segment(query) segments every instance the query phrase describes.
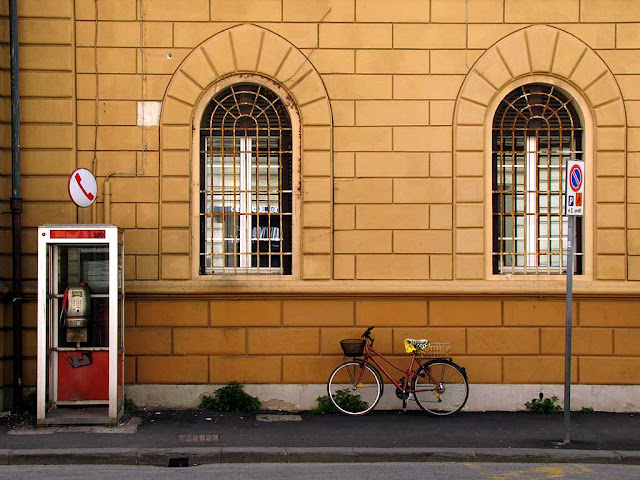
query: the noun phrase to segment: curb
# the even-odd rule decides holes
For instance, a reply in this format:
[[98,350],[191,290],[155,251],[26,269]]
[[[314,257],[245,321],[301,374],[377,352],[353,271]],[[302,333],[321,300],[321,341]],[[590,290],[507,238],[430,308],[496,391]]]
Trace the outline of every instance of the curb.
[[228,463],[335,463],[392,462],[486,462],[509,463],[583,463],[640,465],[640,451],[619,451],[555,449],[457,448],[367,448],[301,447],[186,447],[182,448],[103,448],[57,449],[26,449],[0,450],[0,465],[47,465],[92,464],[147,465],[170,467],[177,466],[181,467],[205,464]]

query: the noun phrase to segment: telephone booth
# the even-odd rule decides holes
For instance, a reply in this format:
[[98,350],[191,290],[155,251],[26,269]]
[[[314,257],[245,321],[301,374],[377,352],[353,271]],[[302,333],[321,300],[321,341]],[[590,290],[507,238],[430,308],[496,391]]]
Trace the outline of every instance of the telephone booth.
[[42,225],[38,230],[37,389],[37,425],[116,424],[124,412],[124,234],[117,226],[106,224],[75,224],[71,225]]

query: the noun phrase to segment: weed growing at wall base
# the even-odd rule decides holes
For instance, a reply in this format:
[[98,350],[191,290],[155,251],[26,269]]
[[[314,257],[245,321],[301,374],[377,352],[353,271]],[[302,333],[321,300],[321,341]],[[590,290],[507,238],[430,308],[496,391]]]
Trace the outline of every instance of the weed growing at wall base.
[[213,396],[203,395],[199,407],[201,408],[224,412],[255,412],[260,409],[261,403],[259,399],[248,394],[243,390],[242,385],[234,381],[214,392]]
[[124,401],[124,410],[127,412],[133,411],[137,409],[137,405],[135,403],[132,399],[125,396]]
[[562,407],[558,403],[558,397],[554,395],[554,396],[550,398],[545,398],[541,391],[538,399],[534,398],[531,402],[526,402],[525,407],[530,411],[537,413],[558,413],[562,411]]
[[337,410],[331,401],[328,396],[321,396],[317,398],[317,406],[311,409],[311,413],[315,414],[319,414],[336,413]]
[[[364,410],[368,407],[368,403],[362,400],[359,395],[353,394],[347,389],[336,390],[336,393],[334,399],[338,405],[348,411],[357,410]],[[311,410],[311,413],[317,414],[334,413],[338,412],[330,398],[327,396],[322,396],[317,398],[318,405]]]

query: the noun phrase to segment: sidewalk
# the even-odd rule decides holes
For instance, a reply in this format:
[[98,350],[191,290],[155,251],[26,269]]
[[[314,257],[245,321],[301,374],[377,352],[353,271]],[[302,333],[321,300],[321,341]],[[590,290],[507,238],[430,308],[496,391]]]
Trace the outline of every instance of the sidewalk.
[[143,421],[135,430],[135,421],[110,429],[103,428],[71,427],[56,430],[36,429],[28,421],[18,425],[4,425],[0,431],[0,464],[64,464],[91,463],[165,465],[188,465],[225,462],[356,462],[384,461],[548,462],[640,464],[640,414],[573,413],[571,423],[571,444],[560,447],[554,445],[563,437],[563,418],[561,414],[549,415],[519,412],[462,413],[450,418],[435,418],[419,412],[377,411],[362,417],[349,417],[341,415],[313,415],[307,412],[299,414],[300,421],[276,421],[281,420],[298,420],[297,416],[273,416],[273,412],[261,414],[216,413],[200,410],[151,410],[132,413]]

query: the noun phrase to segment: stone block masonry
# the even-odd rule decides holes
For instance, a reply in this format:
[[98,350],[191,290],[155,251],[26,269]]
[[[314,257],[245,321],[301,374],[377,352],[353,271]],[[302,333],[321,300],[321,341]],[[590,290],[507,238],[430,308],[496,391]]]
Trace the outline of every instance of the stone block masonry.
[[[511,91],[529,83],[545,83],[574,101],[585,134],[579,152],[586,164],[583,273],[575,277],[573,378],[578,385],[639,385],[640,363],[632,345],[637,344],[640,282],[640,11],[635,0],[541,0],[525,7],[520,0],[404,0],[400,2],[352,0],[195,0],[111,1],[75,0],[20,0],[20,71],[25,299],[25,384],[34,384],[35,231],[38,224],[78,222],[81,213],[68,201],[65,186],[69,173],[78,166],[94,170],[98,181],[98,203],[85,213],[88,222],[110,221],[125,229],[125,271],[127,295],[126,380],[137,388],[239,381],[254,384],[321,384],[341,357],[337,341],[374,325],[380,350],[399,358],[405,335],[454,341],[453,358],[466,366],[473,384],[557,384],[562,381],[563,275],[496,275],[493,270],[495,235],[493,117],[500,101]],[[204,108],[217,91],[240,82],[256,83],[281,95],[292,122],[292,274],[285,276],[199,275],[202,146],[199,131]],[[10,99],[7,2],[0,3],[0,131],[0,210],[8,211],[10,191]],[[11,266],[10,225],[7,215],[0,215],[0,293],[9,291]],[[10,372],[10,305],[2,307],[2,371]],[[139,126],[137,110],[142,101],[162,104],[159,125]],[[109,211],[105,211],[104,185],[108,179],[111,192]],[[534,221],[526,223],[528,236],[544,227]]]

